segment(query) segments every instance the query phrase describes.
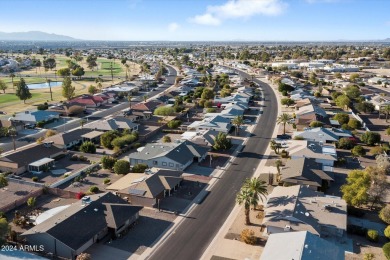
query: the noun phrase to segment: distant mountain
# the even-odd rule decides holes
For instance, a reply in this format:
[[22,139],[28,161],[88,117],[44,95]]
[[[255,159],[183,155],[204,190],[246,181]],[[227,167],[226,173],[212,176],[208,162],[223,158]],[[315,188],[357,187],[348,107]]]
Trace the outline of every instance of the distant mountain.
[[12,32],[8,33],[4,32],[0,32],[0,40],[11,40],[30,41],[77,41],[77,39],[67,36],[49,33],[38,31],[29,31],[27,32]]

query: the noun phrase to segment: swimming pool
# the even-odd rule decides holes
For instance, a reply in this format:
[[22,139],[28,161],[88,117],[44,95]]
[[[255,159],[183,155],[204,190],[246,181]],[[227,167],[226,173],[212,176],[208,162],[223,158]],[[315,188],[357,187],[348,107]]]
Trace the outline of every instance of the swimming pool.
[[[27,85],[29,89],[38,89],[49,88],[49,84],[46,82],[44,83],[29,84]],[[50,85],[52,87],[57,87],[62,85],[62,82],[58,82],[54,81],[55,82],[51,82]]]

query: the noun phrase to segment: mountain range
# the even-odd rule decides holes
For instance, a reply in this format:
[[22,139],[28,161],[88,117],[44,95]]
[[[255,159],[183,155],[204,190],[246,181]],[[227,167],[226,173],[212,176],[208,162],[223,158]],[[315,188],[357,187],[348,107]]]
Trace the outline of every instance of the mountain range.
[[29,31],[25,32],[0,32],[0,40],[8,40],[29,41],[76,41],[79,40],[69,36],[55,34],[53,33],[48,33],[40,31]]

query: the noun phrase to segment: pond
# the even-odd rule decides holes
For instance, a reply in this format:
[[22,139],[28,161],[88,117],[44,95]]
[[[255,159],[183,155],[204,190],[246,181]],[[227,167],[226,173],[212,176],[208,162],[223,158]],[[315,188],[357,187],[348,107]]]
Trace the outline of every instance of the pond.
[[[49,88],[49,84],[46,82],[44,83],[29,84],[27,85],[29,89],[38,89]],[[62,85],[62,82],[58,82],[54,81],[55,82],[51,82],[50,85],[52,87],[57,87]]]

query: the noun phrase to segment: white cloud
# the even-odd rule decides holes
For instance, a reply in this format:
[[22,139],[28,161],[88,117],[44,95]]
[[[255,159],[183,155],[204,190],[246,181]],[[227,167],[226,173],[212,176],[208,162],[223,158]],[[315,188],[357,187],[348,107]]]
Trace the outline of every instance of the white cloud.
[[172,24],[171,22],[168,26],[168,30],[171,32],[175,32],[178,28],[179,30],[180,25],[174,22]]
[[208,6],[206,11],[204,14],[195,16],[189,19],[190,22],[196,23],[204,25],[212,25],[216,26],[221,24],[223,20],[239,18],[248,18],[257,15],[280,15],[284,11],[287,6],[287,4],[281,0],[230,0],[223,5],[215,6]]

